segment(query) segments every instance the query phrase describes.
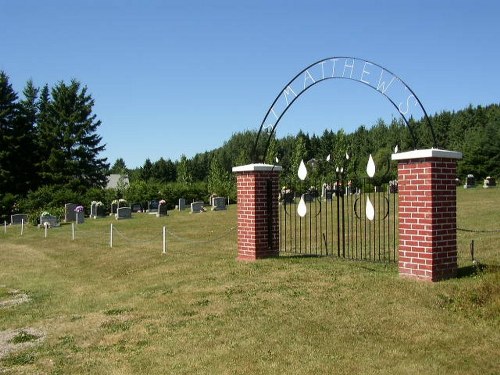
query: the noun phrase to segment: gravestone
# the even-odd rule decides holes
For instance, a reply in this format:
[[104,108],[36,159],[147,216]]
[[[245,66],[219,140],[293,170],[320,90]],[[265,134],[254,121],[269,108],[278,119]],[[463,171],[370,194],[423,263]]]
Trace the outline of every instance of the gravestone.
[[486,177],[483,184],[483,188],[491,188],[496,186],[496,182],[495,178],[494,178],[490,176]]
[[468,174],[466,178],[466,182],[464,186],[465,189],[472,188],[476,187],[475,186],[475,178],[472,174]]
[[139,203],[135,203],[131,205],[131,208],[132,212],[142,212],[142,205]]
[[131,208],[129,207],[121,207],[117,209],[117,214],[116,212],[115,217],[117,220],[124,219],[130,219],[131,217]]
[[90,209],[90,218],[94,218],[95,220],[97,217],[97,203],[95,202],[91,202]]
[[158,207],[157,216],[159,217],[163,216],[167,216],[167,206],[165,202],[164,204],[160,204]]
[[15,215],[11,215],[11,225],[19,225],[23,223],[21,222],[27,223],[28,221],[28,215],[26,214],[13,214]]
[[281,199],[286,203],[293,203],[294,201],[294,193],[292,190],[285,187],[283,187],[280,194],[281,195]]
[[226,198],[222,197],[216,197],[212,198],[212,206],[211,210],[213,211],[226,210]]
[[204,206],[204,202],[200,201],[196,201],[198,202],[192,202],[191,205],[191,213],[198,213],[203,212],[205,211]]
[[46,222],[47,223],[49,227],[57,227],[60,225],[56,216],[50,215],[45,214],[44,216],[43,213],[40,217],[40,226],[44,227]]
[[110,215],[115,215],[117,212],[118,207],[118,203],[112,203],[110,209]]
[[90,209],[91,207],[90,217],[95,219],[99,217],[104,217],[104,204],[103,206],[102,202],[95,202],[94,200],[91,204]]
[[80,212],[76,212],[76,220],[75,220],[77,224],[81,224],[84,223],[84,212],[82,211]]
[[180,198],[178,204],[178,209],[179,211],[183,211],[184,210],[186,206],[186,202],[184,198]]
[[71,203],[66,203],[64,207],[65,210],[64,219],[65,222],[72,222],[76,221],[76,214],[75,210],[77,206],[77,204]]
[[157,200],[152,200],[148,202],[148,213],[153,214],[157,214],[158,212],[159,201]]

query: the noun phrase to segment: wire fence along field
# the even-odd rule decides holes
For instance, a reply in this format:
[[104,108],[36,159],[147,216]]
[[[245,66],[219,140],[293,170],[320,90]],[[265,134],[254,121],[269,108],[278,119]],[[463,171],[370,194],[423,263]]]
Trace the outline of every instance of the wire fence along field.
[[160,225],[150,220],[142,220],[134,223],[134,219],[119,221],[105,219],[89,220],[83,224],[71,223],[62,223],[57,227],[43,226],[35,226],[22,222],[21,224],[11,225],[4,223],[1,231],[0,238],[22,241],[55,240],[71,243],[79,243],[86,247],[97,248],[108,248],[130,246],[141,248],[156,248],[166,255],[167,249],[167,244],[173,243],[200,244],[207,244],[219,241],[236,232],[236,226],[214,225],[204,230],[202,234],[198,231],[182,229],[178,230],[170,228],[169,225]]

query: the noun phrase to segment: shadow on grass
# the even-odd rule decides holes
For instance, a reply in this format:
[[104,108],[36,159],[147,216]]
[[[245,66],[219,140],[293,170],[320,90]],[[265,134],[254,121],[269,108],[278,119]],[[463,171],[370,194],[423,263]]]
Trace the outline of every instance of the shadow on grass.
[[458,268],[456,278],[460,279],[461,278],[471,277],[476,276],[480,274],[487,273],[493,273],[500,272],[500,266],[496,265],[489,265],[478,263],[477,264]]

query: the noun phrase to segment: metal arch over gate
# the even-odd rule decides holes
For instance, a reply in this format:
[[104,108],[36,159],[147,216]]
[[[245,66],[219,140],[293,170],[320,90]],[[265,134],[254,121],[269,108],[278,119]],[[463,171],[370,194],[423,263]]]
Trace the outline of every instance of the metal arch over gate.
[[[253,149],[253,162],[263,162],[266,157],[271,139],[279,122],[292,104],[305,92],[313,86],[323,81],[331,79],[346,79],[361,83],[377,91],[389,100],[401,116],[409,130],[413,143],[416,148],[416,136],[415,131],[410,121],[411,118],[424,118],[432,138],[432,147],[438,147],[432,124],[421,102],[415,93],[403,80],[393,73],[380,65],[370,61],[353,57],[332,57],[315,62],[304,69],[285,85],[276,98],[267,112],[260,126]],[[257,155],[257,147],[261,136],[266,131],[268,137],[263,155]]]

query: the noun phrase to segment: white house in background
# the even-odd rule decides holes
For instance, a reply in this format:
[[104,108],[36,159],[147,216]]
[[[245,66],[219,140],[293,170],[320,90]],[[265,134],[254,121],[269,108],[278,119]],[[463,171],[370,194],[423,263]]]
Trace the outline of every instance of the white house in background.
[[129,186],[129,179],[127,175],[115,174],[111,174],[106,178],[108,178],[107,182],[106,189],[110,189],[125,188]]

